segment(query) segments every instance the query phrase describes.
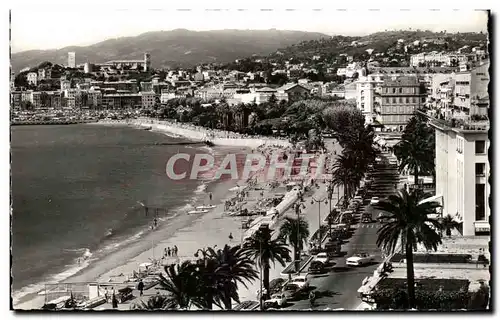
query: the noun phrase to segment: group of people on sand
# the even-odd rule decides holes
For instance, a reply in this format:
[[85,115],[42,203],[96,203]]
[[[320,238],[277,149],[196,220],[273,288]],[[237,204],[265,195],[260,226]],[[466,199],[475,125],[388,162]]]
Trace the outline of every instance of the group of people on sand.
[[175,244],[173,248],[168,247],[164,249],[164,257],[178,256],[178,249],[176,245]]

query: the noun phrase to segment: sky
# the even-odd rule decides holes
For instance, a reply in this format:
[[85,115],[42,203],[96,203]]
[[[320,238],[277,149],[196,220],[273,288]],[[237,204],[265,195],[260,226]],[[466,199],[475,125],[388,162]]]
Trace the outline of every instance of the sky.
[[343,11],[332,9],[315,10],[309,9],[302,9],[291,11],[280,9],[265,11],[258,9],[241,10],[229,9],[218,11],[209,11],[202,9],[195,9],[188,11],[169,9],[150,10],[137,8],[133,10],[117,10],[110,6],[96,7],[95,2],[75,8],[62,5],[56,6],[45,5],[13,8],[11,12],[11,48],[13,52],[35,49],[54,49],[72,45],[90,45],[107,39],[128,36],[134,36],[150,31],[171,30],[180,28],[198,31],[226,29],[269,29],[311,31],[324,33],[330,35],[338,34],[345,35],[364,35],[378,31],[401,29],[416,29],[455,32],[487,32],[487,15],[485,11],[461,10],[436,11],[417,9],[403,11],[383,9],[379,11],[372,11],[364,9],[355,9]]

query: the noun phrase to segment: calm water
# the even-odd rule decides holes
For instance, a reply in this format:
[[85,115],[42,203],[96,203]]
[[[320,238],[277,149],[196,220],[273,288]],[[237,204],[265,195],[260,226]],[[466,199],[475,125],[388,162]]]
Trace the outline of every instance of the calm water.
[[12,263],[13,287],[15,291],[34,283],[54,280],[55,274],[63,275],[69,269],[76,270],[84,257],[95,259],[112,249],[115,243],[136,239],[151,223],[156,210],[150,210],[147,217],[138,200],[150,206],[159,208],[158,216],[165,218],[175,214],[174,208],[182,207],[198,185],[197,181],[172,182],[166,178],[165,165],[170,155],[180,152],[193,154],[197,149],[184,146],[153,145],[157,142],[170,142],[179,140],[157,133],[129,128],[76,125],[72,126],[22,126],[12,127],[11,146],[11,160],[13,213],[12,222]]

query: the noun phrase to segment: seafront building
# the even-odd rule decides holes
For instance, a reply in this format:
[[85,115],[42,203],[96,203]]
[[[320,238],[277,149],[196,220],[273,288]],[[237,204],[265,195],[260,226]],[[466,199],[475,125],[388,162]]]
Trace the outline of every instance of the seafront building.
[[442,208],[443,216],[450,215],[461,225],[461,233],[465,236],[471,236],[490,232],[489,218],[490,214],[489,198],[491,190],[488,180],[490,175],[488,152],[490,142],[488,138],[489,122],[485,121],[471,122],[462,124],[457,121],[444,121],[433,118],[430,123],[435,130],[436,144],[436,197],[442,201]]
[[426,99],[423,91],[423,87],[416,77],[400,77],[395,80],[386,80],[382,83],[380,93],[376,102],[378,102],[375,108],[377,115],[376,120],[388,130],[393,131],[403,131],[406,124],[417,110],[422,106]]

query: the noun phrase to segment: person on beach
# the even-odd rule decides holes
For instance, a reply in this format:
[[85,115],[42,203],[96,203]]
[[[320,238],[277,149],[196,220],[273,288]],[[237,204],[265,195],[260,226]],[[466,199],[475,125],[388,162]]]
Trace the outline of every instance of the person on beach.
[[153,221],[154,225],[154,228],[156,228],[158,224],[158,220],[156,216]]
[[178,253],[178,248],[175,244],[174,247],[174,253],[176,257]]
[[229,239],[230,241],[234,239],[233,238],[232,233],[229,234]]
[[167,250],[167,254],[170,258],[171,254],[171,249],[169,246]]
[[140,292],[140,296],[143,296],[144,284],[142,280],[143,279],[141,279],[138,284],[137,288]]
[[209,194],[209,200],[212,201],[212,198],[213,196],[211,192]]
[[167,257],[167,248],[164,248],[164,257]]

